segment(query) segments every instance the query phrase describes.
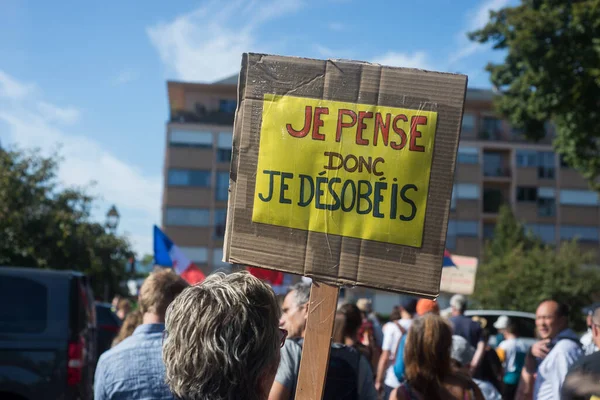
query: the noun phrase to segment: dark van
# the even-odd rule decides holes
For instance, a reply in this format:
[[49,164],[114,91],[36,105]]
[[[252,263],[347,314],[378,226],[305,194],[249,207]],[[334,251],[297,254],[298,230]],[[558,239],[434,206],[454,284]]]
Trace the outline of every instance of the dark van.
[[0,267],[0,399],[28,400],[47,399],[68,400],[93,398],[93,381],[96,358],[96,319],[93,295],[88,278],[81,273],[70,271],[58,271],[28,268]]

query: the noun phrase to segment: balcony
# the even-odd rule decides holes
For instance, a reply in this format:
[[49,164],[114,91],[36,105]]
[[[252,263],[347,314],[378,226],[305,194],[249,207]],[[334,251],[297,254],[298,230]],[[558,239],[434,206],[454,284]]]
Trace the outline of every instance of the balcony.
[[485,178],[491,178],[494,180],[505,182],[510,182],[511,174],[509,155],[509,153],[498,151],[484,151],[483,156],[483,174]]
[[185,110],[172,110],[170,122],[181,123],[198,123],[218,125],[233,125],[235,113],[226,111],[209,111],[200,109],[195,111]]
[[502,188],[495,187],[491,186],[484,186],[483,193],[483,210],[484,218],[488,216],[488,219],[495,219],[502,205],[509,203],[510,196],[509,195],[509,191]]

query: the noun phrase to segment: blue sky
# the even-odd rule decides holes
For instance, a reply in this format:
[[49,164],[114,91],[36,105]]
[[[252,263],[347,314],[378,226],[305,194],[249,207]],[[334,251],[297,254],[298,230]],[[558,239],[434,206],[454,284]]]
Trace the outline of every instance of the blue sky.
[[66,185],[87,185],[94,180],[90,191],[100,196],[94,211],[95,218],[102,219],[110,204],[116,204],[121,214],[120,232],[128,235],[139,254],[150,253],[152,248],[152,225],[160,222],[161,183],[165,140],[165,122],[168,116],[166,85],[168,79],[211,82],[238,72],[242,52],[250,51],[319,58],[346,58],[398,66],[414,67],[469,74],[469,87],[489,87],[488,76],[483,69],[487,62],[500,60],[502,55],[485,46],[469,43],[464,33],[485,24],[490,10],[513,4],[517,0],[473,0],[387,1],[329,0],[183,1],[105,2],[0,0],[0,142],[26,148],[37,147],[46,153],[59,148],[64,159],[58,178]]

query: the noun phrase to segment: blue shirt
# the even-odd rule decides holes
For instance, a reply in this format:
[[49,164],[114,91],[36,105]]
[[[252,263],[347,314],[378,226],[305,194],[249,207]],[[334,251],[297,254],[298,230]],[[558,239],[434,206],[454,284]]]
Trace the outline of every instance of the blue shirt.
[[162,359],[162,342],[163,332],[165,328],[164,324],[144,324],[137,327],[133,334],[113,348],[102,354],[98,363],[95,375],[95,400],[148,400],[152,399],[159,400],[173,400],[174,398],[165,382],[165,369]]

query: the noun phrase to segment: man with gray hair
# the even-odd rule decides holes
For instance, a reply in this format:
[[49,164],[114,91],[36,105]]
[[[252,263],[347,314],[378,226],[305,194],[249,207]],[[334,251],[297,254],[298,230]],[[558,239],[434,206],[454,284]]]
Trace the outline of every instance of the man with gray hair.
[[[281,359],[274,382],[269,395],[269,400],[290,400],[294,399],[302,351],[303,338],[305,337],[311,286],[310,283],[300,282],[291,287],[282,304],[282,314],[279,326],[289,331],[290,340],[286,340],[281,350]],[[331,347],[329,370],[325,385],[323,400],[353,397],[343,397],[343,390],[351,392],[360,400],[377,400],[377,395],[374,385],[372,371],[368,361],[356,349],[334,342]],[[338,380],[329,379],[330,375]]]
[[464,315],[467,308],[467,303],[466,298],[462,295],[454,295],[450,301],[452,315],[450,319],[454,334],[461,336],[467,340],[476,350],[470,365],[470,370],[472,374],[475,371],[479,365],[483,357],[485,350],[485,342],[481,325]]
[[165,321],[166,331],[163,348],[163,358],[166,369],[166,381],[173,394],[180,400],[210,399],[215,400],[253,400],[266,399],[274,379],[279,361],[279,351],[285,340],[286,332],[278,327],[280,310],[273,290],[265,283],[245,271],[228,274],[220,273],[212,274],[200,284],[187,288],[168,308]]

